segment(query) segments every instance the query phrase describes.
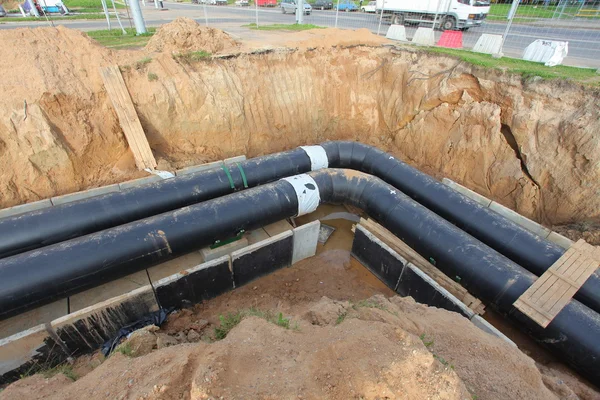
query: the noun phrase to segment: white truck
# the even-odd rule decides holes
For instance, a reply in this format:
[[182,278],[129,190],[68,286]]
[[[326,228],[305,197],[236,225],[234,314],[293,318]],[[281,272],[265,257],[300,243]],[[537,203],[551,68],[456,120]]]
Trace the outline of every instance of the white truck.
[[392,24],[404,25],[405,24],[418,24],[425,23],[432,24],[434,28],[439,28],[443,30],[452,30],[459,29],[464,30],[481,25],[487,16],[490,10],[490,0],[377,0],[377,12],[383,12],[383,17],[388,18]]

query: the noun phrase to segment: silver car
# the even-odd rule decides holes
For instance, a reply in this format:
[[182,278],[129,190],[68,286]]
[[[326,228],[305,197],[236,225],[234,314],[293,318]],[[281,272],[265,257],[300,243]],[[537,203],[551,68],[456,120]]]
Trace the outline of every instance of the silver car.
[[[284,14],[289,12],[290,13],[294,14],[296,13],[297,5],[297,0],[282,0],[281,3],[281,7],[282,11]],[[310,4],[305,0],[304,3],[304,14],[306,15],[310,15],[312,8]]]

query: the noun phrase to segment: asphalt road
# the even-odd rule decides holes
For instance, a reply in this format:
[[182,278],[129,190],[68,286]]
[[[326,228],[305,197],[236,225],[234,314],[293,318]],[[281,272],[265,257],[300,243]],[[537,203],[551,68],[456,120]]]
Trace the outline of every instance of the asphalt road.
[[[585,67],[600,68],[600,20],[596,29],[579,28],[575,20],[572,27],[564,28],[551,26],[551,20],[547,26],[513,25],[504,46],[504,53],[509,56],[520,58],[526,46],[537,39],[569,41],[569,54],[563,64]],[[147,26],[158,26],[181,16],[187,16],[203,23],[208,19],[209,26],[217,27],[242,36],[246,30],[240,26],[256,21],[256,9],[252,7],[214,6],[197,5],[188,3],[165,3],[166,11],[156,11],[150,3],[143,10]],[[384,21],[379,27],[379,15],[356,12],[340,12],[337,17],[337,27],[351,29],[366,28],[375,33],[385,34],[389,26]],[[472,48],[482,33],[503,34],[507,23],[496,21],[486,21],[483,26],[465,31],[463,37],[464,48]],[[258,8],[258,24],[272,24],[276,23],[289,24],[295,22],[295,16],[291,14],[283,14],[280,8]],[[312,14],[304,17],[304,23],[333,27],[336,23],[336,12],[332,10],[313,10]],[[75,29],[85,30],[106,29],[106,22],[101,20],[59,21],[53,22]],[[10,23],[0,24],[0,29],[8,29],[25,26],[30,27],[45,25],[42,21],[28,23]],[[416,27],[407,26],[407,35],[410,39],[414,34]],[[436,41],[442,32],[436,31]]]

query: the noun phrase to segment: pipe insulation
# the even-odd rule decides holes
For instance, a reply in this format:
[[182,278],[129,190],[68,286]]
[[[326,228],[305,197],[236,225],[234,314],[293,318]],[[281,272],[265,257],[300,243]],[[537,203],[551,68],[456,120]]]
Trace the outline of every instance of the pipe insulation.
[[[0,258],[41,247],[222,196],[243,189],[260,185],[288,176],[329,167],[354,169],[376,176],[398,189],[463,230],[538,276],[542,275],[566,251],[559,246],[546,240],[461,194],[392,156],[374,147],[357,142],[333,141],[317,146],[305,146],[289,151],[249,160],[222,168],[174,178],[142,186],[7,218],[0,219]],[[600,313],[600,274],[597,270],[576,293],[575,298]]]
[[554,351],[581,373],[598,385],[600,377],[600,315],[573,299],[544,330],[511,305],[535,281],[534,275],[376,177],[350,170],[327,169],[278,181],[99,232],[0,260],[0,319],[149,267],[203,247],[217,240],[230,237],[242,230],[249,230],[314,209],[320,203],[342,203],[359,207],[426,258],[435,260],[437,267],[449,276],[459,276],[463,285],[471,292],[517,322],[519,327],[536,338],[540,343]]

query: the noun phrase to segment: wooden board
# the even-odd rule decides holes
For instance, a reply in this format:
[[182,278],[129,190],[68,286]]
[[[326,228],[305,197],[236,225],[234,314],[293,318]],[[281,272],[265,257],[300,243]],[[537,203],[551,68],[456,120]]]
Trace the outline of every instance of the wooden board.
[[108,66],[110,67],[100,68],[101,74],[108,94],[111,100],[118,117],[127,141],[133,153],[138,169],[142,170],[147,168],[154,169],[157,165],[138,117],[129,93],[125,84],[118,66]]
[[600,265],[600,248],[590,245],[583,240],[580,240],[574,244],[541,276],[514,302],[514,306],[541,326],[545,328],[568,303],[578,290]]
[[468,307],[476,313],[482,315],[485,311],[485,306],[480,300],[473,296],[464,288],[443,273],[391,232],[376,222],[370,219],[366,220],[361,217],[360,224],[387,245],[408,261],[413,264],[437,282],[441,286],[461,301]]

